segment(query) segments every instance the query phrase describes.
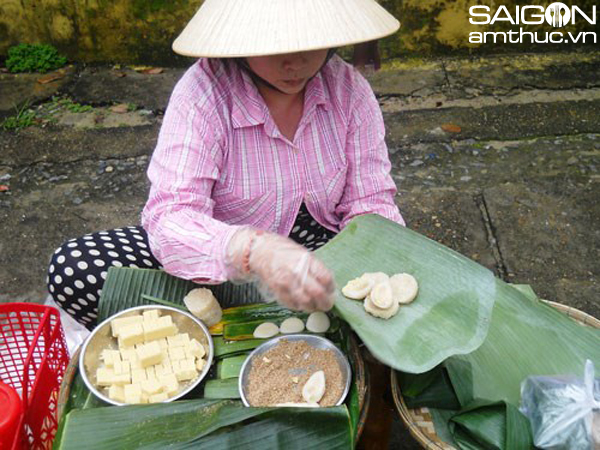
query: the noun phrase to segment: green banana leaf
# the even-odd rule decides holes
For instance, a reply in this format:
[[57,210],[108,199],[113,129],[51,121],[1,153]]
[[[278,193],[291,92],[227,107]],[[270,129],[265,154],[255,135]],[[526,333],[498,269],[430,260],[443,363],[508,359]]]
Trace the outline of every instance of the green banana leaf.
[[538,375],[569,375],[582,376],[586,359],[592,360],[596,367],[600,367],[600,329],[582,326],[566,315],[534,298],[531,290],[527,296],[522,290],[498,281],[497,289],[500,294],[494,307],[493,318],[488,335],[481,347],[467,355],[457,355],[447,360],[445,364],[453,386],[461,404],[466,405],[476,400],[505,401],[515,406],[520,404],[520,384],[527,376]]
[[[405,402],[408,408],[425,407],[452,410],[460,409],[460,404],[453,388],[446,370],[443,366],[438,366],[433,371],[426,373],[429,375],[425,379],[428,384],[425,389],[411,396],[410,388],[412,384],[413,392],[416,392],[416,381],[413,379],[422,377],[422,375],[406,374],[400,376],[399,378],[403,391]],[[406,385],[409,386],[409,390],[404,389]]]
[[228,378],[226,379],[213,379],[205,382],[204,391],[204,397],[208,399],[240,399],[239,386],[239,378]]
[[450,412],[439,409],[431,409],[437,434],[450,444],[463,449],[486,448],[510,449],[531,448],[531,438],[528,420],[517,410],[520,400],[520,386],[525,377],[535,375],[582,374],[585,358],[598,362],[600,355],[600,332],[596,329],[580,325],[564,314],[538,300],[530,286],[513,286],[502,284],[498,290],[507,290],[496,303],[489,332],[482,346],[471,354],[454,356],[443,362],[452,383],[440,383],[440,378],[431,380],[431,372],[417,375],[400,374],[400,384],[404,396],[406,384],[410,392],[419,392],[413,398],[405,396],[405,401],[410,407],[433,406],[439,408],[451,406],[444,404],[443,399],[454,396],[463,406],[461,411]]
[[[121,268],[111,267],[108,271],[108,275],[103,287],[98,315],[100,321],[126,308],[153,303],[141,297],[143,295],[150,296],[184,306],[183,299],[189,291],[200,286],[190,281],[177,278],[159,270],[132,268]],[[260,302],[261,296],[254,284],[239,284],[225,283],[220,285],[208,285],[203,287],[210,288],[223,308]]]
[[529,421],[525,416],[521,414],[515,406],[504,402],[490,403],[478,402],[462,410],[451,418],[449,422],[449,428],[458,447],[463,450],[505,450],[528,450],[533,448],[533,443]]
[[244,363],[248,355],[246,354],[239,355],[225,358],[217,362],[216,370],[218,379],[238,378],[240,374],[242,366]]
[[[496,282],[492,272],[463,256],[419,234],[382,217],[374,215],[364,215],[356,218],[338,235],[314,253],[333,271],[337,287],[334,311],[349,323],[372,353],[385,364],[403,372],[418,373],[428,371],[452,355],[470,353],[481,345],[487,333],[493,305],[499,294]],[[401,308],[398,314],[387,320],[376,318],[366,313],[361,302],[348,299],[341,294],[341,288],[350,280],[367,272],[379,272],[390,274],[405,272],[414,275],[419,284],[419,294],[414,302]]]
[[[352,437],[348,414],[345,406],[308,412],[295,409],[279,410],[264,408],[246,408],[238,401],[193,400],[149,405],[111,407],[71,411],[66,418],[61,440],[54,447],[59,450],[66,450],[86,448],[86,450],[115,449],[125,450],[134,449],[237,448],[253,448],[259,441],[261,449],[279,449],[332,448],[347,449],[352,447]],[[214,432],[243,423],[243,427],[227,428],[227,433]],[[266,436],[269,429],[272,436]],[[263,436],[262,440],[257,440],[259,436]]]
[[241,341],[228,341],[220,336],[213,337],[214,355],[215,358],[220,358],[237,355],[241,353],[246,353],[257,347],[265,341],[261,339],[253,339]]

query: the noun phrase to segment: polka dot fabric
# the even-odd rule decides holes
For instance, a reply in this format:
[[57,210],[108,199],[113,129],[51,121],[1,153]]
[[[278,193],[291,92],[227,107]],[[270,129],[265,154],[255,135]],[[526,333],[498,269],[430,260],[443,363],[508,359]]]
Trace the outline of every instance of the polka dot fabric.
[[109,267],[132,267],[154,269],[161,268],[160,264],[153,256],[150,251],[146,233],[142,227],[125,227],[86,235],[78,239],[72,239],[64,244],[54,252],[49,267],[47,281],[49,291],[53,298],[62,308],[79,322],[91,329],[97,324],[97,305]]
[[[152,269],[158,269],[162,267],[151,253],[146,232],[142,227],[126,227],[90,234],[68,241],[56,250],[52,256],[48,272],[47,283],[50,294],[57,303],[80,323],[91,329],[97,324],[97,305],[109,267],[132,267]],[[312,251],[324,244],[336,234],[324,228],[314,220],[303,203],[289,237]]]
[[325,228],[315,221],[308,211],[304,203],[302,204],[293,227],[290,233],[289,237],[296,242],[304,246],[309,250],[314,251],[326,243],[337,234],[336,233]]

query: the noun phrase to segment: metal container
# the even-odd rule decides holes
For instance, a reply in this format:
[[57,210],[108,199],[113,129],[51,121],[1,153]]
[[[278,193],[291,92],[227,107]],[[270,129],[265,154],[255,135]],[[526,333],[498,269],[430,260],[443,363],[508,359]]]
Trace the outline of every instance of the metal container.
[[96,370],[101,365],[100,354],[105,349],[118,349],[117,339],[112,337],[110,323],[113,319],[139,315],[146,310],[160,310],[161,315],[170,315],[181,333],[188,333],[190,337],[199,341],[206,348],[206,363],[202,371],[196,379],[187,382],[177,395],[169,398],[164,402],[171,402],[184,396],[196,387],[206,376],[212,363],[214,352],[213,342],[207,327],[198,319],[186,312],[170,307],[155,305],[145,305],[124,310],[110,317],[97,326],[84,343],[79,358],[79,367],[83,380],[92,393],[105,402],[115,405],[125,405],[125,403],[116,402],[102,393],[102,388],[97,388],[95,384],[95,376]]
[[251,406],[247,399],[247,393],[248,379],[252,363],[255,359],[260,358],[263,354],[277,345],[283,340],[292,341],[306,341],[312,348],[331,350],[335,355],[344,379],[344,389],[342,394],[335,406],[341,405],[344,401],[349,391],[352,377],[352,373],[350,365],[345,355],[336,347],[334,343],[327,339],[318,335],[302,334],[294,334],[292,335],[284,335],[278,336],[262,344],[250,353],[242,366],[239,379],[239,390],[241,399],[245,406]]

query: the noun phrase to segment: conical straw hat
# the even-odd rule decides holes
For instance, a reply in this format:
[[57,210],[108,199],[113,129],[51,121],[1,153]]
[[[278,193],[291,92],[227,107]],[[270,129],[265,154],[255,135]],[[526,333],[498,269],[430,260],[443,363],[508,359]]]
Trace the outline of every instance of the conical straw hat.
[[201,57],[236,57],[259,56],[330,48],[374,40],[391,34],[398,30],[400,23],[374,0],[206,0],[173,44],[173,51],[186,56]]

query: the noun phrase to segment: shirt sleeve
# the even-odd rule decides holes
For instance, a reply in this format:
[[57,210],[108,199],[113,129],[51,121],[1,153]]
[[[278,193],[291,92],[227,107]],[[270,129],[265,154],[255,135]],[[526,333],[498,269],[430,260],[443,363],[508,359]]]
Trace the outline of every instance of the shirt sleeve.
[[378,214],[402,225],[405,223],[394,200],[397,190],[396,186],[390,174],[391,166],[385,141],[385,131],[384,122],[378,102],[367,81],[361,76],[357,74],[358,94],[349,124],[345,150],[348,166],[346,184],[341,200],[336,209],[336,214],[341,217],[340,229],[344,228],[355,216],[365,214]]
[[155,257],[161,262],[165,271],[175,276],[201,283],[215,284],[226,281],[229,275],[225,262],[225,254],[228,242],[238,228],[212,218],[214,202],[211,198],[212,188],[220,173],[220,168],[223,161],[222,135],[212,122],[210,115],[196,104],[179,97],[173,97],[169,103],[148,171],[151,187],[149,197],[142,214],[142,224],[148,234],[151,249]]

